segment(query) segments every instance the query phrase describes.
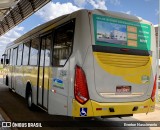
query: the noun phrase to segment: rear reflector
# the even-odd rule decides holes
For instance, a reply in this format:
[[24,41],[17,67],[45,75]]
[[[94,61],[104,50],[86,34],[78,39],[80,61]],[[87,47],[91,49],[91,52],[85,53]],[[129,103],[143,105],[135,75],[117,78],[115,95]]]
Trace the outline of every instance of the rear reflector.
[[84,104],[89,100],[89,96],[87,83],[85,74],[82,68],[78,66],[76,66],[75,73],[75,77],[74,92],[75,98],[79,103]]
[[99,110],[102,110],[102,108],[96,108],[97,112]]
[[144,108],[148,108],[148,106],[144,106]]
[[154,103],[155,99],[156,87],[157,76],[155,76],[154,84],[151,97],[151,98]]

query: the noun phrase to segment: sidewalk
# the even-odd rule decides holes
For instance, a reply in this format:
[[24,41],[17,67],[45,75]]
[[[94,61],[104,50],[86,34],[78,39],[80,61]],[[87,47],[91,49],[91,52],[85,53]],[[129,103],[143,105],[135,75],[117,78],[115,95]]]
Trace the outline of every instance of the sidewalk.
[[[5,127],[2,128],[2,122],[11,122],[11,120],[2,108],[0,106],[0,130],[19,130],[17,128],[13,128]],[[0,92],[6,91],[6,88],[8,91],[8,87],[2,84],[2,79],[0,74],[0,83],[1,91]],[[3,126],[5,125],[4,123]]]
[[156,103],[155,107],[156,105],[156,109],[160,110],[160,102],[159,102],[157,103]]

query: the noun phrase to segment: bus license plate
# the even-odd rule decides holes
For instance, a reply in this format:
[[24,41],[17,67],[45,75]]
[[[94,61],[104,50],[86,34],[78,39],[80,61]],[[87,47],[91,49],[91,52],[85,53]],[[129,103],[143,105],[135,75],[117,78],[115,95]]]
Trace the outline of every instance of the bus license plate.
[[131,91],[131,86],[117,86],[116,88],[116,92],[119,93],[130,93]]

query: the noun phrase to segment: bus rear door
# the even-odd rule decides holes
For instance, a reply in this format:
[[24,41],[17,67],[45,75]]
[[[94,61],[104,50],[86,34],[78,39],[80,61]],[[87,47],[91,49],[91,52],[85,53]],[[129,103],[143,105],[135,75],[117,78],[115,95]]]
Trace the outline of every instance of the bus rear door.
[[37,90],[38,96],[38,105],[45,109],[48,109],[48,98],[49,82],[49,72],[50,60],[50,56],[51,40],[51,35],[46,35],[48,36],[42,37],[40,51],[40,56],[38,74],[38,92]]

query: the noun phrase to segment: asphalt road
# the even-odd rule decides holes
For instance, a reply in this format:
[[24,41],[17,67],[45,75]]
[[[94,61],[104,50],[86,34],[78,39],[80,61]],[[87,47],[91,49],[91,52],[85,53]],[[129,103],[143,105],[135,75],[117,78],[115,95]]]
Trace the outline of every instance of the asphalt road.
[[[27,107],[25,99],[15,93],[11,92],[9,92],[7,87],[1,83],[0,84],[0,107],[1,109],[0,113],[2,116],[7,115],[4,117],[6,121],[11,121],[24,123],[29,122],[35,122],[39,123],[41,122],[43,127],[41,128],[35,128],[33,129],[36,130],[42,129],[45,130],[64,130],[62,129],[71,130],[101,130],[129,130],[160,130],[160,127],[118,127],[121,126],[126,122],[127,123],[132,123],[127,121],[159,121],[160,124],[160,105],[155,107],[156,108],[155,112],[151,113],[147,114],[149,115],[143,114],[137,114],[132,117],[114,118],[100,119],[102,118],[95,118],[91,121],[84,121],[80,120],[80,121],[73,122],[73,119],[69,117],[50,115],[45,112],[37,107],[36,107],[34,111],[30,111]],[[33,128],[17,128],[20,130],[32,130]],[[73,126],[71,128],[70,124],[71,125]],[[59,125],[56,127],[54,126]]]

